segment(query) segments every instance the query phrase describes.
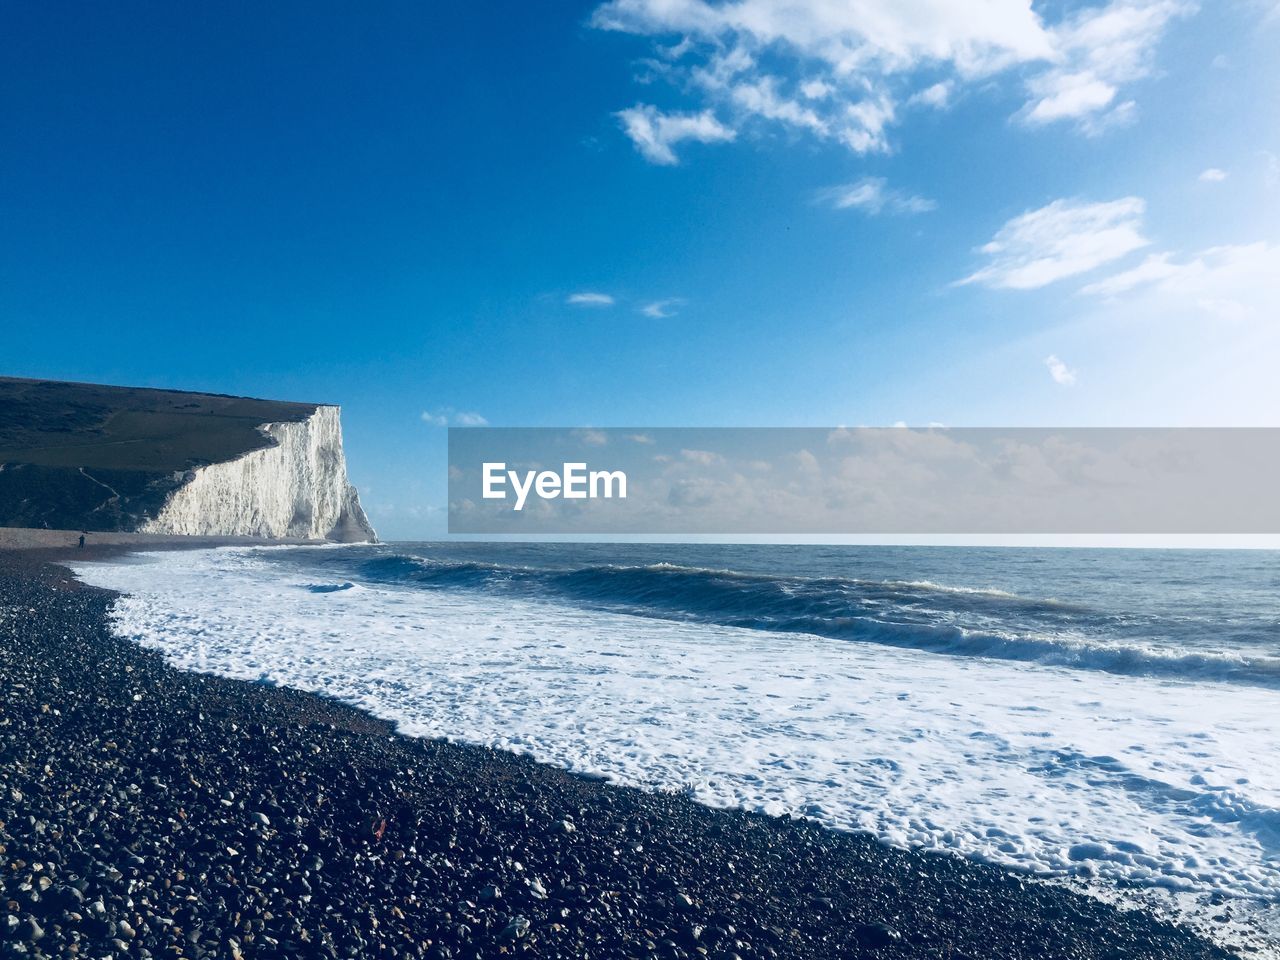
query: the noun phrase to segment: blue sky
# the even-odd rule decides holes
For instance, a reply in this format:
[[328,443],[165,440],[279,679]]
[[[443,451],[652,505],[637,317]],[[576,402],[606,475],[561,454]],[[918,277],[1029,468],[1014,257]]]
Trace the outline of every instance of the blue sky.
[[0,312],[2,372],[342,403],[352,474],[384,536],[426,536],[443,530],[445,424],[570,425],[1280,425],[1280,7],[1260,0],[1114,0],[1088,3],[766,0],[617,0],[603,4],[224,4],[10,4],[0,30]]

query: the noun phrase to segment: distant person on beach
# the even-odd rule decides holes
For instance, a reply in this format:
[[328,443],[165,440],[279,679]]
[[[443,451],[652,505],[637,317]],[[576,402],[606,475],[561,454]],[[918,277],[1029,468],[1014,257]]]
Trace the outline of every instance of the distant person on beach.
[[83,533],[78,537],[78,546],[81,550],[85,547],[85,543],[86,539]]

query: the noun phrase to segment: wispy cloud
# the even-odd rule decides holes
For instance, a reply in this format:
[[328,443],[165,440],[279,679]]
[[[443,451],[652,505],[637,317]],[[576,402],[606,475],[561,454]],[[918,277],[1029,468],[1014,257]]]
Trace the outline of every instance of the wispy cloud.
[[450,407],[444,407],[435,411],[429,410],[423,410],[420,415],[420,419],[426,424],[436,427],[456,426],[465,427],[476,427],[489,425],[487,419],[478,413],[467,411],[458,411]]
[[1032,127],[1060,121],[1074,121],[1085,134],[1094,134],[1131,121],[1136,114],[1136,102],[1120,97],[1122,87],[1152,75],[1155,68],[1155,49],[1171,21],[1194,11],[1196,6],[1184,0],[1116,0],[1103,6],[1083,8],[1051,30],[1054,65],[1028,81],[1030,99],[1019,116]]
[[641,307],[640,311],[643,315],[655,319],[664,319],[674,316],[680,307],[685,301],[680,298],[667,298],[650,302]]
[[576,306],[593,307],[609,307],[615,305],[615,298],[611,295],[605,293],[589,291],[571,293],[566,299],[567,304]]
[[945,109],[961,87],[983,87],[999,73],[1026,78],[1028,101],[1018,116],[1031,127],[1068,119],[1089,134],[1133,119],[1137,106],[1122,90],[1155,72],[1155,51],[1170,22],[1194,9],[1189,0],[1115,0],[1067,13],[1050,23],[1025,0],[989,0],[978,6],[945,0],[860,0],[855,4],[822,0],[609,0],[594,10],[592,26],[652,38],[655,54],[645,62],[644,80],[664,79],[692,101],[692,111],[667,113],[643,104],[618,114],[628,135],[651,163],[676,164],[676,147],[681,141],[727,142],[749,125],[769,124],[844,146],[858,154],[889,151],[889,131],[903,106]]
[[1198,179],[1203,182],[1220,182],[1225,181],[1228,177],[1228,173],[1218,168],[1209,168],[1201,172]]
[[1065,278],[1085,273],[1143,247],[1150,243],[1141,233],[1145,202],[1137,197],[1127,197],[1115,201],[1095,203],[1062,199],[1009,220],[980,251],[987,256],[989,263],[958,282],[962,284],[978,283],[992,288],[1035,289]]
[[[565,302],[572,306],[587,308],[610,308],[616,306],[619,302],[618,298],[610,294],[597,291],[578,291],[566,297]],[[686,302],[683,298],[670,297],[655,300],[643,301],[635,308],[644,315],[656,319],[664,319],[675,315],[679,307]]]
[[1141,286],[1174,276],[1183,268],[1171,262],[1171,254],[1166,252],[1148,255],[1139,265],[1083,287],[1081,292],[1090,295],[1110,297],[1119,295]]
[[680,453],[683,460],[703,466],[710,466],[722,461],[723,459],[722,455],[718,453],[699,449],[682,449]]
[[856,182],[823,189],[817,195],[818,201],[837,209],[855,209],[874,215],[883,213],[900,214],[917,214],[934,210],[937,206],[935,201],[890,187],[885,179],[880,177],[867,177]]
[[1274,189],[1280,186],[1280,157],[1272,152],[1263,150],[1259,153],[1265,163],[1264,176],[1264,183],[1270,189]]
[[651,105],[639,104],[616,114],[623,129],[643,156],[651,162],[660,165],[675,165],[679,161],[672,147],[687,141],[710,143],[730,141],[736,137],[736,132],[722,124],[709,109],[694,113],[665,113]]
[[[857,4],[832,3],[827,0],[792,0],[786,4],[749,0],[612,0],[597,8],[592,18],[593,27],[653,37],[662,75],[701,100],[701,112],[679,115],[687,126],[695,119],[705,142],[726,141],[747,122],[769,122],[841,144],[860,154],[888,149],[887,126],[895,119],[897,98],[892,88],[923,64],[942,65],[972,78],[1008,65],[1053,55],[1048,36],[1026,0],[989,0],[979,12],[942,0],[928,0],[925,10],[905,6],[896,0],[866,0]],[[656,163],[675,163],[674,140],[657,127],[663,116],[650,107],[623,112],[628,132],[645,157]],[[944,90],[940,88],[927,96],[937,104]],[[924,88],[938,85],[936,74]]]
[[572,431],[572,435],[585,445],[592,446],[602,446],[607,445],[609,441],[609,437],[607,433],[601,430],[594,428],[580,428]]
[[907,101],[908,106],[923,106],[938,109],[944,109],[949,106],[955,86],[954,81],[941,81],[918,91],[910,96]]
[[1189,257],[1177,257],[1169,252],[1152,254],[1137,266],[1085,286],[1081,293],[1107,298],[1142,296],[1154,302],[1177,305],[1180,310],[1192,305],[1202,314],[1217,319],[1234,321],[1274,316],[1274,304],[1280,301],[1280,246],[1261,241],[1256,243],[1225,245],[1209,248]]
[[1070,368],[1055,355],[1049,355],[1044,362],[1053,380],[1060,385],[1067,386],[1074,386],[1077,379],[1076,371]]

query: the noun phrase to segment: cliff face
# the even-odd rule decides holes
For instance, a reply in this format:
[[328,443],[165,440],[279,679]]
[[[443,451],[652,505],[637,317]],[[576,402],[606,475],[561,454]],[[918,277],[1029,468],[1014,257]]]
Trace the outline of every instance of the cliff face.
[[0,526],[99,531],[132,531],[219,536],[293,537],[354,542],[376,538],[348,480],[338,407],[196,393],[0,377]]
[[268,423],[260,428],[275,444],[231,460],[197,468],[188,474],[183,484],[171,493],[157,516],[139,527],[141,532],[191,535],[254,536],[268,538],[294,537],[359,543],[377,538],[359,502],[357,491],[348,481],[343,450],[339,407],[319,406],[311,416],[301,421]]

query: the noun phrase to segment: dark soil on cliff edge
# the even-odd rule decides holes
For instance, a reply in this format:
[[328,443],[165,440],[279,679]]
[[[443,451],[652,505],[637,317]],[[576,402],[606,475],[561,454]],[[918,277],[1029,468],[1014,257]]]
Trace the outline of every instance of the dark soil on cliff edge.
[[304,693],[174,671],[156,654],[111,637],[103,620],[113,595],[72,583],[67,571],[18,554],[0,555],[0,955],[20,957],[291,958],[295,957],[782,958],[1160,958],[1228,957],[1226,952],[1166,923],[961,859],[891,850],[866,837],[830,832],[808,823],[706,809],[684,798],[611,787],[506,753],[403,737],[358,711]]

